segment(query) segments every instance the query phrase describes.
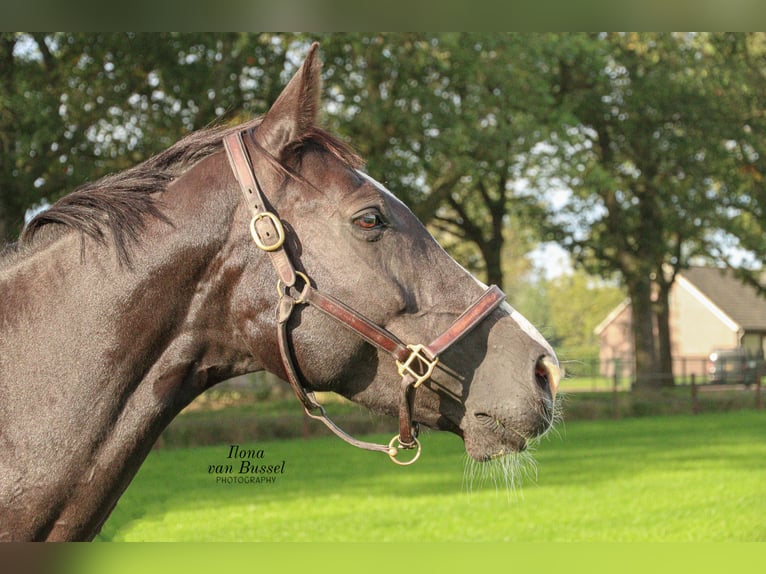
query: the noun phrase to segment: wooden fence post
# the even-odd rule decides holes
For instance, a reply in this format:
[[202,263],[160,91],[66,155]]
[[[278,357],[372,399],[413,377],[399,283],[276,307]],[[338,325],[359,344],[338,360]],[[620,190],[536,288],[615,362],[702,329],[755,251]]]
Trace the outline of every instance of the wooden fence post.
[[695,415],[699,414],[698,396],[697,397],[698,392],[696,382],[696,376],[693,372],[691,375],[691,386],[692,408],[692,413]]

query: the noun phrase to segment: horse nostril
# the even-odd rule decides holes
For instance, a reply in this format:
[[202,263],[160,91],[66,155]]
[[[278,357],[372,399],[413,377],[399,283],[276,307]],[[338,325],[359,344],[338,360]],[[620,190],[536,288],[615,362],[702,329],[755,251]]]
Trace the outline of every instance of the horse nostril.
[[544,390],[549,390],[552,398],[555,398],[561,376],[560,369],[556,360],[548,356],[542,356],[537,360],[535,368],[535,379],[539,387]]

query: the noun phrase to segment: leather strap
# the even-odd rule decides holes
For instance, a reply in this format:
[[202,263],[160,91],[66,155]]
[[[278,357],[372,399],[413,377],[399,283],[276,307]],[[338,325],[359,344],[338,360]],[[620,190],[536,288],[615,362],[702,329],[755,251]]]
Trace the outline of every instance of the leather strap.
[[419,431],[419,424],[412,421],[412,413],[414,408],[415,392],[416,388],[414,384],[415,380],[412,376],[406,375],[402,377],[400,388],[399,413],[399,429],[398,440],[401,447],[405,449],[410,449],[414,447],[416,443],[415,439],[418,435]]
[[437,357],[475,328],[478,324],[484,320],[489,313],[502,303],[506,296],[498,286],[492,285],[484,292],[482,296],[460,315],[447,330],[426,346],[425,352],[430,353],[433,358]]
[[358,440],[349,435],[339,427],[330,419],[322,405],[317,402],[313,392],[307,392],[298,373],[290,348],[287,327],[287,323],[295,305],[295,301],[290,297],[286,296],[281,298],[278,311],[278,342],[283,365],[288,381],[299,399],[303,405],[305,411],[308,416],[325,424],[334,434],[353,446],[367,450],[389,453],[390,447],[384,445]]
[[[244,143],[241,132],[235,132],[224,137],[223,142],[231,168],[238,182],[246,203],[252,213],[251,232],[260,248],[268,253],[280,279],[285,286],[292,287],[296,281],[296,276],[294,268],[288,254],[281,244],[284,240],[284,228],[276,215],[268,209],[266,200],[255,175],[250,156]],[[276,245],[280,245],[273,249],[269,248]]]
[[[339,322],[376,347],[388,353],[397,361],[404,362],[412,352],[403,342],[390,332],[372,322],[332,296],[323,294],[309,286],[301,295],[305,301]],[[498,287],[493,285],[486,290],[477,300],[453,322],[451,326],[423,349],[428,359],[435,359],[474,328],[505,299],[505,295]]]
[[[432,342],[423,348],[423,353],[431,360],[436,361],[440,355],[483,321],[505,299],[505,295],[497,286],[493,285],[489,288],[440,335]],[[417,427],[413,428],[412,419],[412,412],[414,405],[415,380],[410,374],[404,374],[402,379],[399,418],[399,440],[401,445],[406,448],[414,444],[414,439],[417,435]]]
[[327,315],[333,318],[371,344],[393,356],[397,361],[405,361],[411,352],[409,348],[393,334],[377,325],[344,304],[334,297],[323,294],[310,287],[304,295],[306,302],[310,304]]

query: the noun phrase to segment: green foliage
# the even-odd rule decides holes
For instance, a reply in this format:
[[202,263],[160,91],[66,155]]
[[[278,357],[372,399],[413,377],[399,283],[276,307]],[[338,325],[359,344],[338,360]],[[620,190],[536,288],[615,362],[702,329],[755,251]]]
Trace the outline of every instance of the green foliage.
[[353,449],[335,438],[258,443],[245,446],[264,450],[266,462],[286,460],[285,473],[270,485],[217,485],[207,466],[227,456],[228,446],[152,452],[101,532],[100,540],[233,541],[401,542],[417,532],[418,541],[546,541],[678,541],[765,541],[762,518],[766,509],[766,500],[762,495],[762,461],[766,455],[766,427],[759,412],[573,423],[544,439],[535,454],[536,463],[515,476],[524,486],[508,494],[504,478],[483,477],[466,465],[461,440],[439,432],[423,436],[424,452],[416,466],[396,468],[385,456]]
[[598,358],[599,342],[593,331],[600,321],[624,299],[624,291],[613,284],[598,280],[580,269],[571,274],[564,274],[549,280],[541,279],[523,286],[511,297],[511,303],[535,325],[554,347],[560,360],[567,361],[592,361]]
[[405,34],[319,35],[327,63],[327,91],[334,100],[332,120],[340,132],[347,134],[368,160],[370,171],[410,204],[416,214],[442,237],[468,267],[481,273],[488,282],[503,286],[507,278],[502,264],[503,252],[510,241],[528,245],[531,214],[538,213],[537,200],[516,190],[515,183],[523,170],[526,154],[541,138],[550,115],[550,98],[541,57],[542,37],[517,34],[460,33],[444,34]]
[[549,285],[548,294],[551,304],[551,318],[559,340],[558,354],[561,359],[590,360],[598,357],[599,343],[594,332],[595,326],[624,299],[624,292],[616,286],[601,282],[581,271],[570,275],[563,275],[552,280]]
[[[164,148],[188,131],[216,121],[234,121],[265,111],[314,38],[322,41],[327,124],[350,140],[368,160],[369,172],[405,199],[462,263],[485,279],[517,292],[526,269],[523,255],[543,239],[554,240],[571,252],[578,266],[598,276],[619,279],[633,301],[639,374],[664,370],[657,362],[670,360],[669,339],[653,340],[652,316],[668,317],[666,295],[675,272],[698,259],[735,265],[744,251],[745,275],[754,285],[766,254],[763,231],[766,209],[763,181],[766,170],[766,36],[762,33],[613,33],[425,33],[253,34],[231,33],[4,33],[0,34],[0,242],[17,235],[28,207],[54,199],[85,181],[131,165]],[[584,352],[580,341],[564,341],[574,354]],[[652,301],[651,280],[659,284],[660,300]],[[548,325],[567,310],[549,314]]]
[[742,100],[742,84],[730,81],[743,58],[714,48],[714,44],[725,41],[719,36],[670,34],[610,34],[605,36],[567,35],[554,50],[559,53],[559,103],[571,113],[569,130],[558,132],[557,177],[564,178],[573,194],[556,215],[567,230],[560,238],[583,264],[598,272],[620,272],[628,283],[640,276],[659,271],[660,265],[684,266],[695,254],[708,253],[716,243],[715,230],[726,226],[727,195],[731,178],[726,172],[732,157],[732,146],[746,138],[750,112]]
[[26,209],[42,201],[53,201],[81,183],[130,166],[168,147],[188,131],[228,118],[264,112],[282,88],[289,36],[268,34],[90,33],[24,34],[3,32],[0,38],[0,168],[0,242],[15,235],[21,227]]
[[[684,34],[631,33],[625,34],[566,34],[550,47],[558,71],[555,92],[566,119],[551,139],[548,155],[555,178],[563,181],[570,194],[550,211],[554,234],[584,268],[601,275],[619,274],[632,301],[637,379],[643,384],[655,384],[652,373],[668,373],[672,366],[668,320],[668,294],[676,273],[699,258],[719,263],[731,261],[732,247],[752,249],[762,257],[762,238],[749,223],[748,214],[760,214],[763,204],[762,186],[756,183],[762,172],[759,152],[763,134],[763,84],[762,37],[754,34]],[[653,315],[657,316],[659,340],[654,340]],[[650,281],[658,284],[658,298],[654,300]]]

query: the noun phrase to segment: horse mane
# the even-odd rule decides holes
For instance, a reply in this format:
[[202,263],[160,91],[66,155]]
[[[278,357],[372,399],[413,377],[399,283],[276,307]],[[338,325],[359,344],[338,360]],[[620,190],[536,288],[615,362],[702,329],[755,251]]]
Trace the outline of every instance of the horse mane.
[[[111,236],[121,262],[130,264],[130,245],[138,242],[148,216],[170,223],[163,213],[156,194],[165,190],[169,184],[201,160],[222,149],[223,137],[232,132],[252,129],[258,126],[263,118],[259,117],[246,123],[235,126],[215,126],[192,132],[164,151],[131,168],[82,185],[63,197],[29,221],[22,232],[17,245],[2,251],[17,252],[36,243],[36,238],[43,236],[50,241],[69,230],[76,230],[102,244]],[[315,126],[288,146],[275,164],[286,175],[301,179],[289,166],[309,150],[318,149],[334,156],[348,166],[355,168],[363,163],[345,142]]]

